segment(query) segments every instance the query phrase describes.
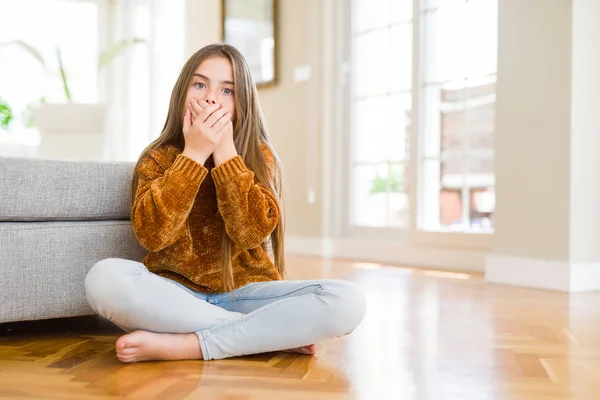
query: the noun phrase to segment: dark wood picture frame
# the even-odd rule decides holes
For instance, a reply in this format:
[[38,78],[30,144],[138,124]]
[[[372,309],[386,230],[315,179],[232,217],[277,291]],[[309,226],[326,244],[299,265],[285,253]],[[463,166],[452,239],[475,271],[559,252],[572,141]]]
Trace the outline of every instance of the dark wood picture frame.
[[222,16],[221,20],[222,38],[223,43],[231,44],[243,54],[249,64],[253,78],[258,88],[270,87],[276,85],[279,79],[278,50],[279,45],[278,24],[278,18],[279,0],[221,0]]

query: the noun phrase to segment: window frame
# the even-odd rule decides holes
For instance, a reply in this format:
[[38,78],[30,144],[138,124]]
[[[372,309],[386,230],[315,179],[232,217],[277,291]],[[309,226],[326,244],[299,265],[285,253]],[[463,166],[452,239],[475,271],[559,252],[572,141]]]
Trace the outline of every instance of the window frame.
[[[337,33],[337,42],[343,50],[340,51],[338,63],[339,79],[333,82],[338,85],[338,92],[342,100],[338,109],[338,132],[333,142],[339,144],[340,150],[333,155],[336,162],[342,172],[336,188],[337,192],[344,195],[332,197],[340,200],[343,206],[336,210],[330,210],[334,215],[333,219],[340,225],[337,230],[339,236],[369,238],[395,242],[405,242],[411,245],[426,247],[453,248],[487,251],[492,250],[494,231],[485,231],[426,229],[419,224],[420,218],[425,209],[418,203],[423,196],[422,142],[424,138],[424,106],[423,85],[425,73],[424,55],[425,51],[423,15],[425,8],[425,0],[413,0],[413,13],[412,24],[413,28],[412,79],[412,99],[410,139],[411,155],[408,161],[410,172],[405,178],[409,188],[409,220],[407,229],[395,228],[377,228],[352,226],[350,218],[352,166],[351,153],[351,140],[344,138],[341,132],[350,132],[350,117],[351,103],[352,99],[349,86],[352,76],[351,68],[352,28],[352,4],[339,2],[337,7],[342,16],[338,21],[342,24]],[[480,153],[484,155],[486,150],[480,151],[469,149],[469,155]]]

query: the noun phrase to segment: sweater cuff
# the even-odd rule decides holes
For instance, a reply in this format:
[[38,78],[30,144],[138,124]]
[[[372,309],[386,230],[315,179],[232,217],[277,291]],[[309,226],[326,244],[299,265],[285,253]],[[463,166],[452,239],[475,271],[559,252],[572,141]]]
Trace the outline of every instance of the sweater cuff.
[[186,156],[179,154],[176,158],[171,167],[173,169],[181,172],[192,180],[202,181],[209,171],[203,166],[192,159]]
[[216,184],[224,184],[232,178],[245,172],[249,171],[243,160],[242,156],[238,155],[230,159],[216,167],[211,170],[212,177]]

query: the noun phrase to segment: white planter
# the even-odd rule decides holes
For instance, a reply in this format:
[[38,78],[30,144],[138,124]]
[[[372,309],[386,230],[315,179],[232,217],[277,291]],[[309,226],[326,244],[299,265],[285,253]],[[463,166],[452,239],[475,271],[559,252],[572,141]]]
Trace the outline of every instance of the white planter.
[[106,107],[102,104],[81,104],[75,103],[53,104],[43,104],[32,110],[34,120],[41,136],[41,142],[37,152],[38,157],[56,159],[90,161],[102,160],[104,156],[105,134],[105,121]]

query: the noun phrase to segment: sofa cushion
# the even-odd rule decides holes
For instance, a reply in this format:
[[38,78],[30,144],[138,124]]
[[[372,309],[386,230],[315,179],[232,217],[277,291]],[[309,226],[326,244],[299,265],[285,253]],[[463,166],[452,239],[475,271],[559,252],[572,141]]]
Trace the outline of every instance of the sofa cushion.
[[0,221],[49,221],[72,220],[114,220],[130,218],[130,190],[134,164],[130,162],[85,162],[50,160],[31,158],[0,157]]
[[0,223],[0,323],[6,322],[86,315],[94,313],[87,303],[84,285],[85,275],[96,262],[106,258],[122,258],[141,261],[147,253],[137,242],[133,233],[130,221],[71,221],[69,222],[44,222]]

